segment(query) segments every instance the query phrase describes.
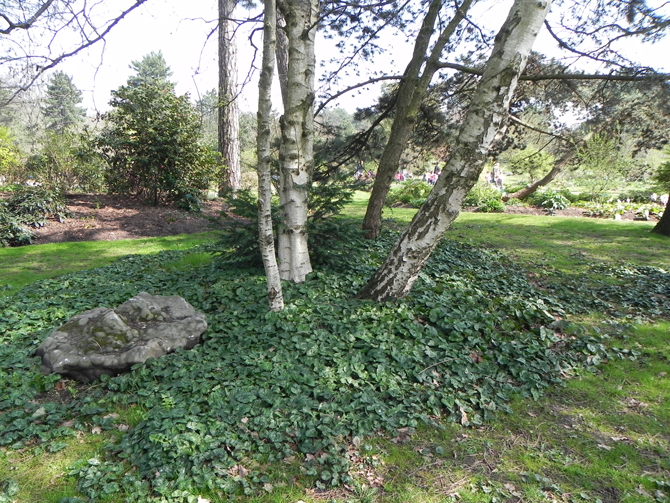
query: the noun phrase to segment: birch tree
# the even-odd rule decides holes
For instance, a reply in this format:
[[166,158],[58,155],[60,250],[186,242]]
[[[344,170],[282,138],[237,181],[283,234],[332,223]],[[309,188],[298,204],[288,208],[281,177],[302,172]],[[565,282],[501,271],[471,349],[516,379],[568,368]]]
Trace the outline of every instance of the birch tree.
[[257,119],[258,129],[257,139],[258,179],[259,200],[258,204],[259,238],[260,249],[267,280],[269,308],[274,311],[280,311],[284,307],[282,290],[278,266],[275,253],[273,224],[271,210],[272,187],[271,180],[271,118],[272,106],[271,91],[275,65],[274,64],[276,45],[276,9],[275,0],[265,0],[264,7],[263,47],[261,72],[259,82],[259,94]]
[[307,228],[308,195],[313,167],[313,148],[314,126],[313,118],[314,94],[315,56],[314,48],[319,6],[317,0],[289,0],[278,3],[277,7],[285,22],[284,28],[288,41],[287,89],[283,115],[280,120],[281,134],[280,159],[280,202],[282,226],[278,230],[278,257],[281,279],[301,283],[312,270],[308,249]]
[[516,0],[513,5],[505,22],[496,37],[494,46],[477,89],[474,94],[454,147],[433,190],[408,227],[393,247],[386,260],[359,294],[360,298],[383,300],[402,297],[408,294],[433,249],[458,215],[464,198],[477,180],[483,168],[489,150],[494,141],[504,133],[507,122],[509,106],[519,78],[537,35],[548,13],[551,1]]

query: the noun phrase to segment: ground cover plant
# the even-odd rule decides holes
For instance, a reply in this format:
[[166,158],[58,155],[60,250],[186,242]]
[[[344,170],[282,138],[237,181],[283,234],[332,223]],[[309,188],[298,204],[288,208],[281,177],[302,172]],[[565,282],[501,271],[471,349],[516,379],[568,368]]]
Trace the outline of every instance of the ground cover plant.
[[0,296],[9,296],[24,286],[37,280],[56,277],[68,273],[110,264],[118,258],[130,254],[153,254],[167,250],[185,250],[212,240],[219,234],[210,232],[156,238],[110,241],[98,241],[55,243],[23,248],[6,248],[1,251],[2,268],[0,270]]
[[[627,349],[627,320],[667,317],[667,273],[656,267],[603,264],[597,255],[601,247],[577,240],[592,256],[570,254],[569,233],[551,217],[487,221],[492,215],[470,214],[454,230],[427,267],[412,297],[400,303],[376,304],[351,300],[381,258],[392,234],[380,242],[357,244],[345,264],[339,256],[335,267],[323,266],[306,284],[287,288],[287,310],[280,314],[266,312],[263,279],[255,269],[235,270],[215,261],[204,249],[125,259],[108,266],[30,285],[3,302],[0,440],[5,446],[0,456],[1,492],[10,501],[57,501],[68,498],[97,501],[147,501],[150,489],[156,501],[195,501],[198,495],[217,502],[248,492],[259,501],[295,501],[319,496],[303,492],[294,481],[332,491],[334,482],[345,482],[344,501],[448,501],[458,497],[470,501],[493,501],[521,497],[536,502],[551,495],[562,501],[608,500],[589,478],[566,471],[547,474],[585,442],[586,433],[566,448],[543,429],[546,447],[533,457],[532,413],[546,422],[556,415],[555,405],[540,396],[568,377],[612,359],[639,371],[651,342]],[[48,331],[70,315],[92,306],[117,304],[141,290],[159,294],[180,294],[208,315],[211,326],[203,346],[137,367],[132,374],[86,387],[40,375],[30,354]],[[591,276],[569,276],[556,267],[547,273],[515,265],[519,258],[471,244],[497,229],[501,237],[516,226],[524,240],[536,221],[550,243],[563,242],[564,264],[578,263]],[[645,466],[618,481],[620,494],[639,488],[653,498],[666,495],[668,439],[661,433],[651,442]],[[54,460],[57,491],[32,493],[30,484],[10,469],[24,459]],[[649,407],[631,407],[653,417],[646,427],[651,438],[669,422],[661,412],[667,400],[660,387],[655,399],[634,395]],[[597,312],[611,314],[617,324],[571,323],[566,318]],[[629,441],[607,439],[599,442],[633,461]],[[505,449],[507,423],[526,458]],[[545,266],[553,260],[523,249],[518,254]],[[631,426],[624,436],[632,442],[646,435]],[[540,399],[536,406],[511,396],[515,393]],[[494,235],[487,240],[502,248],[508,244]],[[487,462],[506,472],[504,476],[488,470]],[[445,489],[439,480],[460,476]],[[661,373],[663,359],[653,362],[656,374]],[[655,467],[654,476],[636,473]],[[588,373],[571,383],[589,382]],[[591,227],[608,237],[605,227]],[[572,235],[586,235],[575,226]],[[586,404],[573,415],[585,414]],[[611,452],[594,446],[595,453]]]

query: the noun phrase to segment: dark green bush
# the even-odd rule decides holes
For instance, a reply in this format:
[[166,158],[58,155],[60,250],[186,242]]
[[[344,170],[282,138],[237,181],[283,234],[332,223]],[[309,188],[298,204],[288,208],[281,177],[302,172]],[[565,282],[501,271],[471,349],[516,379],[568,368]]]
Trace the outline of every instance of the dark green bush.
[[65,201],[58,190],[51,189],[46,187],[34,187],[24,186],[14,192],[7,204],[7,210],[14,215],[20,223],[33,227],[41,227],[47,224],[47,220],[50,216],[61,222],[72,215],[67,208]]
[[649,203],[651,200],[652,190],[632,190],[621,193],[617,198],[622,201],[626,201],[628,200],[633,203]]
[[546,189],[541,191],[537,191],[531,194],[524,199],[525,202],[531,205],[545,208],[564,209],[570,205],[576,197],[565,189],[558,190],[558,191],[551,189]]
[[[258,204],[256,194],[246,189],[222,195],[228,209],[224,217],[228,217],[227,231],[218,242],[218,249],[216,253],[222,260],[249,267],[262,267],[262,261],[258,240]],[[351,201],[353,194],[352,186],[337,184],[314,184],[310,191],[308,222],[308,230],[310,242],[310,257],[316,263],[323,262],[328,255],[329,261],[339,253],[331,247],[340,231],[350,232],[347,226],[342,227],[331,218],[339,213],[344,205]],[[275,233],[280,224],[279,215],[279,202],[276,197],[273,201],[273,226]]]
[[21,246],[31,244],[34,234],[19,220],[17,216],[11,213],[8,209],[6,203],[0,203],[0,247],[6,247]]
[[187,95],[177,97],[173,85],[165,82],[151,82],[135,86],[123,86],[112,92],[113,98],[110,103],[113,108],[106,116],[106,125],[97,142],[99,150],[108,163],[107,180],[110,192],[136,195],[155,205],[184,201],[186,206],[192,206],[194,190],[206,190],[219,171],[218,154],[202,142],[200,116],[190,103]]

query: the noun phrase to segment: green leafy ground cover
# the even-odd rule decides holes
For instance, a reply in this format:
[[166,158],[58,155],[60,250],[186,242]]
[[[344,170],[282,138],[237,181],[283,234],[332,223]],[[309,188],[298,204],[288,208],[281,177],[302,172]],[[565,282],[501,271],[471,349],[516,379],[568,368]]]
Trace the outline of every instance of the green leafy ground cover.
[[2,265],[0,269],[0,296],[12,295],[22,287],[38,280],[50,278],[68,273],[109,264],[120,257],[131,254],[154,254],[164,250],[187,249],[214,239],[216,232],[204,233],[131,240],[76,242],[47,244],[43,245],[17,248],[4,248],[0,250]]
[[[110,265],[28,285],[0,306],[0,501],[195,501],[199,495],[214,501],[413,501],[663,501],[670,491],[667,323],[649,324],[668,317],[670,283],[663,269],[598,260],[603,247],[593,246],[591,255],[572,257],[570,238],[555,252],[550,240],[539,253],[520,249],[512,256],[470,244],[479,240],[506,246],[483,221],[459,221],[452,235],[463,242],[446,241],[431,260],[410,298],[397,303],[375,304],[351,299],[383,256],[394,235],[375,243],[356,242],[357,251],[324,266],[303,285],[286,287],[287,310],[279,314],[267,312],[261,271],[233,269],[211,259],[206,248],[123,258]],[[130,374],[85,387],[39,374],[37,360],[29,356],[50,330],[76,312],[100,305],[114,306],[142,290],[157,294],[179,294],[207,314],[210,325],[203,346],[139,366]],[[534,227],[496,221],[495,230],[507,225],[508,240],[524,243]],[[556,266],[546,273],[537,264],[579,264],[588,275],[571,275]],[[623,245],[644,248],[639,235]],[[666,262],[668,244],[645,241],[659,247]],[[572,229],[576,243],[590,238]]]

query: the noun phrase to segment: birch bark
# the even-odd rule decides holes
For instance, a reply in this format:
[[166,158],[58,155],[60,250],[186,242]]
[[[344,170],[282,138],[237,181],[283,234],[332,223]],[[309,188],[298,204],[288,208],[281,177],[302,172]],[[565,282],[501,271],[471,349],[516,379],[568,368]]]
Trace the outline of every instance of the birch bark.
[[432,0],[415,43],[412,58],[406,69],[399,88],[394,119],[388,141],[382,154],[364,219],[363,228],[366,238],[371,239],[378,237],[381,227],[383,207],[395,175],[398,170],[401,157],[411,136],[421,104],[425,98],[430,83],[435,73],[439,68],[439,59],[442,52],[472,4],[473,0],[464,1],[450,22],[440,34],[428,57],[426,57],[426,52],[435,29],[435,24],[444,0]]
[[259,92],[257,126],[258,187],[259,193],[258,205],[259,239],[260,248],[267,279],[268,299],[270,310],[279,311],[284,307],[282,287],[275,252],[272,217],[271,212],[271,115],[272,109],[271,90],[274,71],[276,40],[276,11],[275,0],[264,0],[264,28],[262,66],[259,82]]
[[280,150],[280,201],[282,224],[279,230],[279,264],[281,278],[298,283],[304,282],[306,277],[312,270],[307,241],[307,225],[308,195],[313,167],[313,115],[315,58],[314,47],[319,3],[315,0],[291,0],[277,5],[286,23],[285,29],[288,40],[288,67],[286,100],[284,104],[284,114],[280,121],[282,138]]
[[489,149],[493,142],[503,134],[507,123],[509,104],[533,44],[550,8],[551,0],[515,0],[510,12],[497,37],[480,83],[475,93],[453,150],[434,188],[408,227],[393,247],[387,258],[358,296],[378,300],[404,297],[409,293],[423,266],[434,248],[459,213],[465,196],[476,182],[483,168]]

